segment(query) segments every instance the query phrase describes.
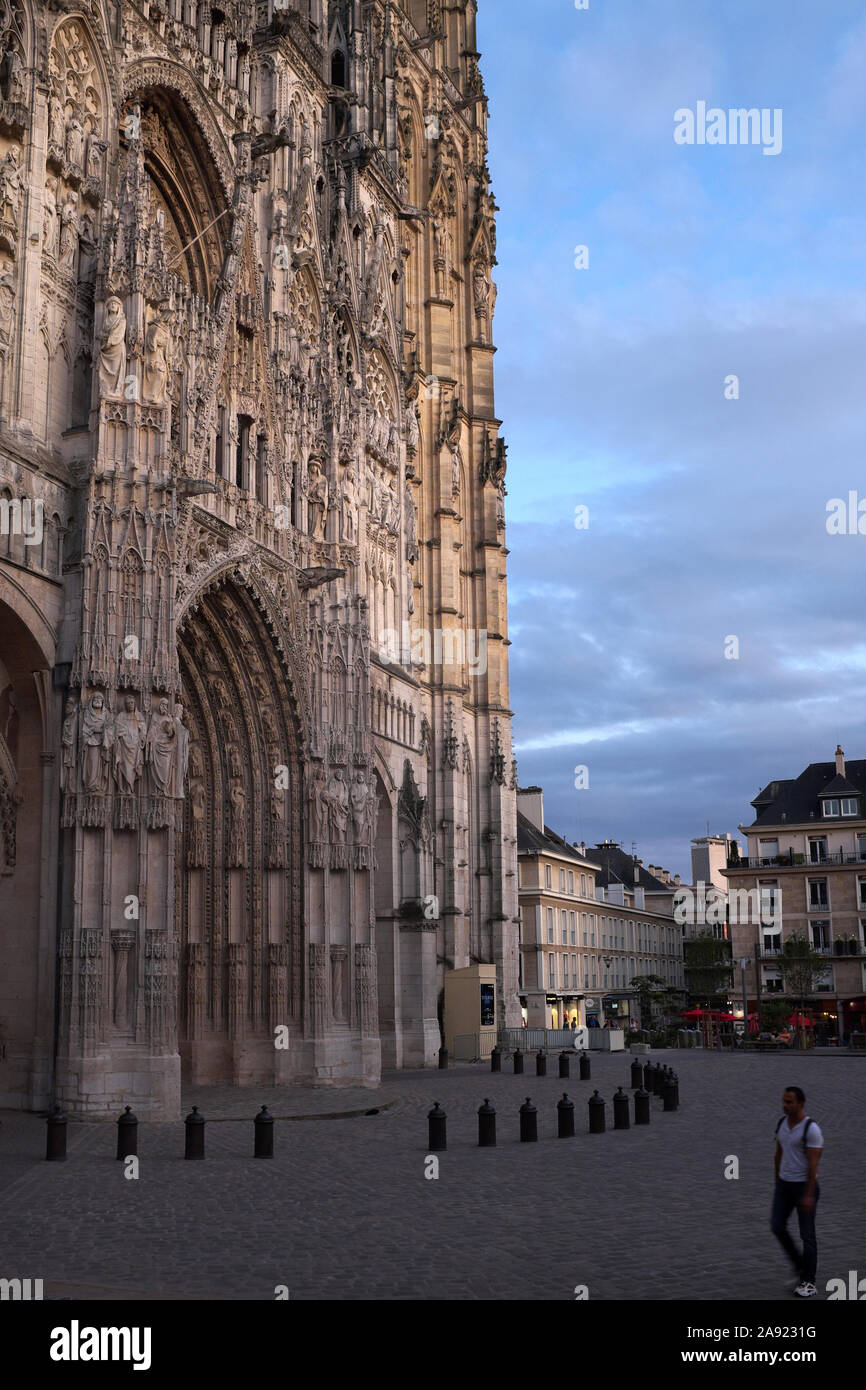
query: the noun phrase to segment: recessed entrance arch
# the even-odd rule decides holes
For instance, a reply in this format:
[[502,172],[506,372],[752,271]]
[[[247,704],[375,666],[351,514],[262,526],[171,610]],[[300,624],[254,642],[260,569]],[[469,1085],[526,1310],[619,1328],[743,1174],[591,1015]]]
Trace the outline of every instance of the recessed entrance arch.
[[286,674],[251,592],[231,580],[208,592],[180,629],[178,646],[189,739],[187,791],[178,853],[177,912],[180,953],[180,1054],[187,1078],[206,1084],[232,1077],[236,1084],[268,1083],[275,1079],[274,1028],[285,1025],[297,1040],[302,1030],[301,872],[302,868],[302,777],[297,719]]

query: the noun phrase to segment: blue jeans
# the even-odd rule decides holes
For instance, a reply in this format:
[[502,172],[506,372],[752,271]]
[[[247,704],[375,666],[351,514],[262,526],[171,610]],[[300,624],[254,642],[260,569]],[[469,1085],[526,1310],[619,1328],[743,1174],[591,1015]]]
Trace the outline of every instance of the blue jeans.
[[[817,1269],[817,1245],[815,1225],[816,1206],[806,1211],[799,1204],[807,1185],[806,1181],[792,1182],[777,1179],[774,1194],[771,1218],[771,1228],[794,1266],[795,1270],[806,1281],[814,1283]],[[802,1257],[787,1230],[788,1221],[795,1207],[797,1209],[800,1235],[803,1242]],[[820,1195],[820,1188],[816,1181],[814,1192],[815,1205]]]

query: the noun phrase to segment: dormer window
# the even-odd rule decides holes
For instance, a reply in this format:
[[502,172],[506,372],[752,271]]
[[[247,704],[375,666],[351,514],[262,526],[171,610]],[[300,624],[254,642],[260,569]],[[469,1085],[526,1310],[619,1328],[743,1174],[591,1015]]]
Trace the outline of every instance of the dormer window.
[[840,814],[840,803],[838,799],[824,799],[822,803],[822,815],[825,817],[838,817]]
[[858,813],[858,797],[850,797],[841,799],[841,814],[844,816],[856,816]]

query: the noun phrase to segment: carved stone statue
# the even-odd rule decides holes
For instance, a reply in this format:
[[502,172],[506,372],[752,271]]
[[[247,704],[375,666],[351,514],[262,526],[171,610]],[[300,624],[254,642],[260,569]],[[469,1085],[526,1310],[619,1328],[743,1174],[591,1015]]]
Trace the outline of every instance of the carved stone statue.
[[342,490],[342,539],[348,543],[353,544],[356,539],[356,525],[357,503],[354,471],[350,465],[344,471]]
[[327,798],[330,814],[331,837],[332,843],[339,843],[345,839],[349,813],[349,802],[348,789],[341,769],[337,768],[330,778],[328,785]]
[[126,341],[127,321],[121,300],[116,296],[111,296],[106,302],[99,362],[100,395],[107,398],[122,397],[126,372]]
[[406,413],[406,424],[407,452],[412,458],[417,451],[420,440],[420,428],[418,420],[416,402],[410,399]]
[[184,797],[184,788],[189,762],[189,732],[183,720],[184,708],[180,703],[174,705],[174,717],[178,743],[178,750],[174,793],[175,797],[180,798]]
[[9,263],[4,263],[0,272],[0,340],[4,345],[10,343],[15,296],[14,280],[9,271]]
[[350,800],[355,839],[356,843],[362,842],[369,833],[369,804],[371,797],[363,771],[357,771],[350,789]]
[[6,46],[0,59],[0,96],[3,100],[18,101],[22,99],[23,95],[21,73],[21,59],[10,33]]
[[406,482],[404,492],[405,525],[406,543],[406,557],[410,564],[414,563],[418,557],[416,516],[412,489],[410,484]]
[[61,790],[65,792],[73,792],[75,788],[75,777],[77,746],[78,718],[78,709],[75,699],[70,697],[66,702],[61,738],[61,761],[60,780]]
[[486,268],[482,260],[477,260],[474,265],[473,272],[473,286],[474,306],[476,315],[486,314],[491,291],[491,287]]
[[152,321],[147,330],[144,355],[143,398],[146,402],[161,405],[166,402],[168,391],[169,359],[171,344],[171,336],[165,318],[161,315]]
[[108,764],[112,741],[111,726],[106,709],[103,695],[97,691],[91,698],[84,711],[81,733],[82,755],[82,781],[85,792],[103,795],[107,788]]
[[230,828],[229,867],[242,867],[246,861],[246,819],[247,795],[241,782],[237,780],[232,783],[229,795],[230,809]]
[[58,264],[61,269],[70,271],[74,269],[76,252],[78,248],[78,231],[77,194],[69,192],[61,210],[61,225]]
[[56,94],[52,94],[49,103],[49,135],[50,143],[62,150],[65,142],[65,114],[63,104]]
[[43,252],[52,258],[56,257],[58,237],[57,208],[57,181],[53,176],[49,176],[46,182],[43,198]]
[[145,754],[150,767],[155,792],[164,796],[172,796],[178,747],[177,729],[174,719],[169,711],[169,700],[164,697],[159,700],[156,713],[152,716],[147,734]]
[[119,791],[125,794],[132,794],[143,767],[146,730],[144,718],[137,708],[133,695],[127,695],[124,700],[124,711],[116,717],[114,733],[114,775]]
[[22,188],[19,149],[12,144],[0,168],[0,220],[12,223],[17,227]]
[[81,168],[83,160],[84,140],[84,132],[81,122],[78,118],[77,111],[73,113],[67,125],[65,147],[65,152],[70,165]]
[[207,848],[205,823],[206,815],[206,798],[204,784],[199,780],[195,780],[190,787],[189,803],[191,812],[190,833],[188,852],[188,864],[192,867],[199,867],[205,865]]
[[310,465],[309,486],[308,496],[310,507],[310,534],[315,539],[323,541],[325,537],[329,500],[329,487],[328,482],[317,460],[313,460]]
[[324,778],[324,770],[320,764],[315,764],[309,786],[308,799],[310,810],[310,835],[312,843],[321,843],[328,840],[328,816],[327,795]]

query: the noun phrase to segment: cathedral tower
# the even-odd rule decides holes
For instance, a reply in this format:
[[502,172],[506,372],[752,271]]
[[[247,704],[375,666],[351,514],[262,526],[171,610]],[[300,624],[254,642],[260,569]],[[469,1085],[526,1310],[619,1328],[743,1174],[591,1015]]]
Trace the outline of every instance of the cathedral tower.
[[495,962],[501,1023],[518,1016],[516,835],[508,695],[504,501],[506,461],[493,396],[495,211],[486,161],[486,101],[476,53],[474,0],[159,0],[50,4],[8,0],[0,50],[0,1104],[42,1106],[55,1097],[74,1115],[113,1115],[124,1102],[153,1117],[178,1115],[181,1076],[202,1084],[376,1084],[383,1068],[432,1064],[438,1050],[445,973],[474,962]]

